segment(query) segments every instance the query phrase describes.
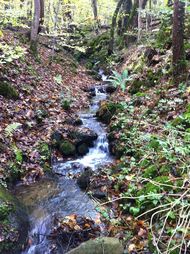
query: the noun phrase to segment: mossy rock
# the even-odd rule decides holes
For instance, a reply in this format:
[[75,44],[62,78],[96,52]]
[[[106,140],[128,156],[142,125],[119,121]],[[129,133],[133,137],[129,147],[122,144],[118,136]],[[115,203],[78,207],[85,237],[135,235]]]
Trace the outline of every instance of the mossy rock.
[[26,244],[27,240],[29,225],[28,221],[28,217],[24,208],[19,202],[16,198],[15,198],[2,186],[0,186],[0,209],[1,231],[1,238],[2,240],[0,246],[0,253],[7,254],[16,254],[21,253],[22,247]]
[[62,154],[62,155],[66,157],[70,156],[74,156],[76,153],[76,149],[75,145],[70,141],[68,140],[64,140],[60,142],[59,145],[59,150]]
[[102,122],[106,124],[109,124],[113,115],[115,114],[117,109],[118,109],[118,105],[114,103],[110,102],[103,102],[100,107],[96,114],[96,117]]
[[11,99],[15,100],[19,99],[19,95],[15,88],[13,86],[6,82],[2,82],[1,84],[0,82],[0,95],[1,95],[8,99]]

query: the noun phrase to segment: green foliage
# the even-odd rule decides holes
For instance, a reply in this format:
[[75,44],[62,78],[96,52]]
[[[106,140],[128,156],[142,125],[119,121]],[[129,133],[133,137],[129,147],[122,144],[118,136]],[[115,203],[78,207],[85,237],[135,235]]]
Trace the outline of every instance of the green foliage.
[[13,208],[9,203],[0,201],[0,220],[3,221],[7,220],[7,218],[12,210]]
[[118,72],[114,71],[113,72],[114,75],[109,77],[111,78],[107,81],[110,81],[113,85],[115,87],[120,87],[122,90],[124,92],[126,88],[126,83],[132,79],[129,76],[128,70],[124,70],[120,75]]
[[13,61],[22,57],[23,57],[26,51],[25,49],[19,46],[11,46],[7,44],[3,43],[0,43],[0,52],[1,50],[0,59],[0,64],[5,64],[13,62]]
[[55,82],[59,85],[61,85],[63,80],[62,81],[62,77],[61,74],[58,74],[58,75],[54,77]]
[[71,106],[72,101],[71,103],[71,101],[67,99],[63,99],[61,102],[61,107],[65,110],[69,110]]
[[21,127],[22,124],[16,122],[11,124],[10,124],[5,128],[5,132],[6,136],[10,137],[11,136],[13,135],[14,131],[15,131],[20,127]]
[[17,147],[16,145],[13,145],[13,150],[15,154],[16,160],[17,163],[20,164],[22,163],[23,159],[23,157],[22,150]]
[[13,86],[6,82],[1,82],[0,85],[0,95],[1,95],[8,99],[11,99],[15,100],[19,99],[19,95],[17,91]]

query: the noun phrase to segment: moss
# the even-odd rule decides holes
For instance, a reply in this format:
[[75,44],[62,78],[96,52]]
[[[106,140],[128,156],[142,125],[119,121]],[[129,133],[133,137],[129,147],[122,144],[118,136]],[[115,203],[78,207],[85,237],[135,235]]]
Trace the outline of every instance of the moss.
[[103,102],[99,110],[97,111],[96,115],[99,120],[106,124],[109,124],[113,115],[114,115],[119,106],[119,104],[110,102]]
[[1,241],[0,248],[0,253],[8,254],[10,253],[14,254],[16,253],[20,253],[21,251],[22,246],[24,246],[26,242],[28,231],[28,218],[23,207],[3,186],[0,186],[0,210],[1,232],[1,236],[3,240]]
[[69,110],[71,106],[71,101],[66,99],[65,99],[61,101],[61,107],[65,110]]
[[65,141],[60,142],[59,146],[59,150],[62,154],[62,155],[67,157],[68,156],[74,156],[76,153],[76,149],[75,145],[68,140],[63,140]]
[[152,178],[156,176],[158,171],[157,167],[154,165],[150,165],[152,166],[147,167],[144,172],[143,175],[144,177],[148,178]]
[[135,94],[140,92],[141,88],[144,84],[144,81],[142,80],[137,79],[133,81],[129,89],[129,93],[131,94]]
[[6,82],[2,82],[1,84],[0,82],[0,95],[4,96],[5,98],[12,99],[16,100],[19,99],[19,95],[15,88],[13,86]]

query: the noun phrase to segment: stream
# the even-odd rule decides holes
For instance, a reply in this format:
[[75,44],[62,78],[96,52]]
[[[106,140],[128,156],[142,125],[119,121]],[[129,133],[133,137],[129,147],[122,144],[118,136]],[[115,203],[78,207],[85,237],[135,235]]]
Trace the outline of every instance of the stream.
[[[30,186],[18,186],[16,192],[17,197],[26,207],[28,211],[30,222],[30,227],[29,238],[30,246],[20,254],[46,254],[55,253],[52,250],[52,244],[51,240],[47,238],[52,228],[52,222],[55,217],[64,217],[73,214],[88,217],[94,220],[100,217],[95,208],[96,205],[94,201],[90,199],[86,193],[80,190],[75,180],[71,178],[71,175],[77,174],[83,171],[85,167],[89,167],[95,171],[101,166],[111,163],[113,159],[109,153],[107,136],[105,126],[96,119],[95,114],[99,107],[99,102],[106,99],[107,95],[99,88],[95,87],[96,95],[92,100],[90,108],[84,112],[78,113],[83,122],[83,126],[91,129],[98,134],[98,139],[94,142],[94,146],[90,148],[89,153],[82,157],[75,160],[71,160],[66,162],[59,162],[53,165],[52,166],[53,172],[60,177],[45,177],[38,182]],[[56,254],[63,253],[63,250],[56,250]]]

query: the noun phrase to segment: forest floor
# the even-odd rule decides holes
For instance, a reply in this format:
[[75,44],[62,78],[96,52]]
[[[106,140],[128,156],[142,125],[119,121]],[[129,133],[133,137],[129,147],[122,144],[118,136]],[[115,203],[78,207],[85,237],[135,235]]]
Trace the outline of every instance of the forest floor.
[[[65,130],[69,127],[66,123],[66,119],[70,117],[75,119],[78,111],[89,106],[88,94],[84,90],[93,85],[95,81],[87,74],[85,68],[79,66],[69,53],[65,52],[56,53],[52,57],[52,50],[40,45],[38,58],[36,58],[30,53],[29,46],[21,42],[21,34],[4,31],[0,41],[12,46],[12,51],[18,46],[23,48],[25,52],[23,57],[5,65],[0,65],[1,82],[5,81],[15,88],[18,93],[18,99],[7,99],[0,95],[0,150],[1,154],[0,167],[0,176],[1,180],[9,180],[10,176],[12,178],[20,176],[26,183],[31,182],[44,173],[44,168],[49,167],[49,158],[44,159],[44,155],[40,155],[40,146],[43,150],[43,144],[49,144],[51,135],[53,131],[61,128]],[[69,104],[69,110],[64,109],[64,102]]]

